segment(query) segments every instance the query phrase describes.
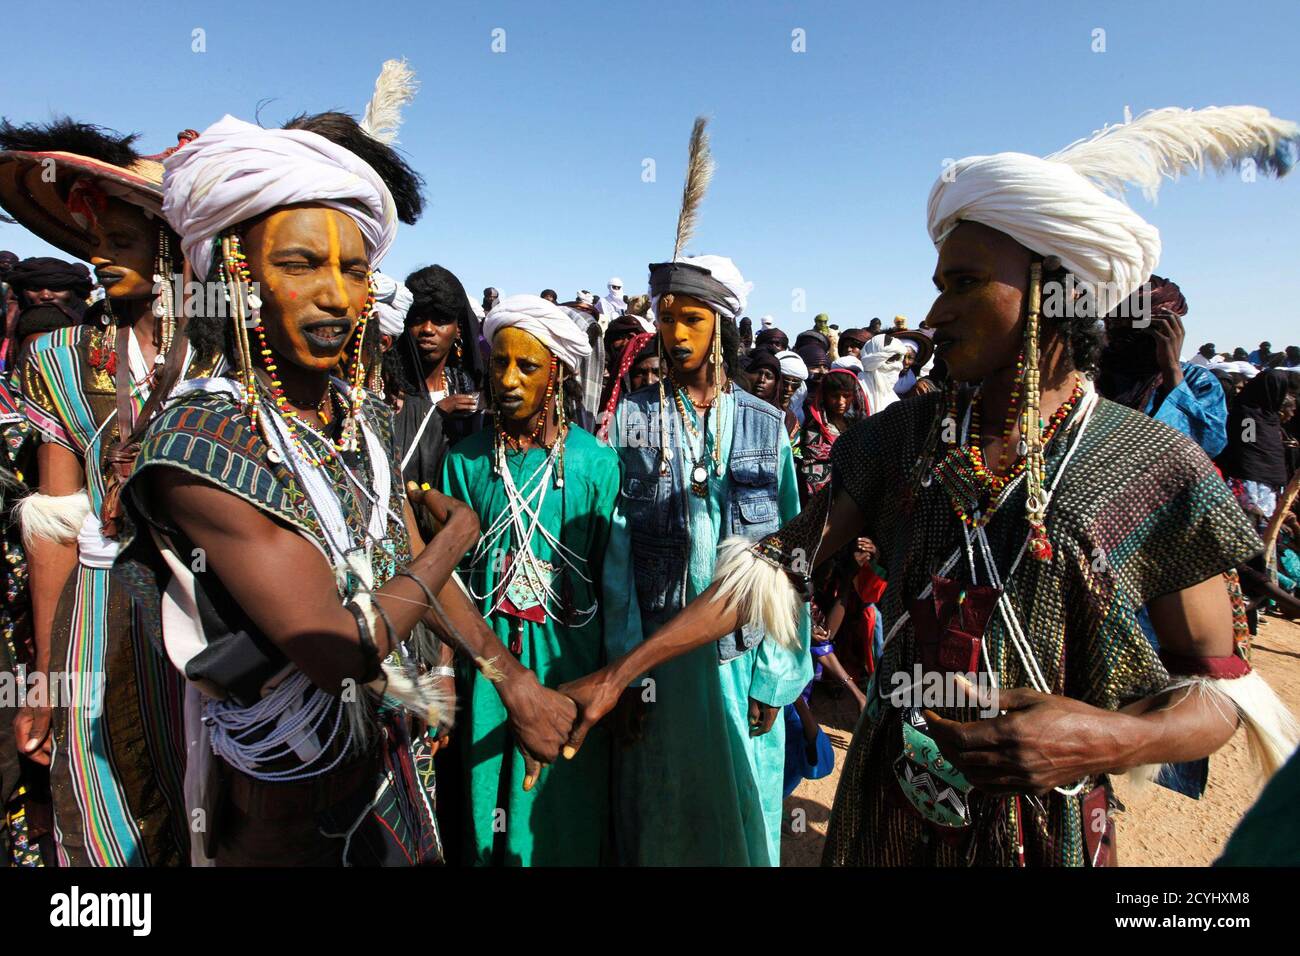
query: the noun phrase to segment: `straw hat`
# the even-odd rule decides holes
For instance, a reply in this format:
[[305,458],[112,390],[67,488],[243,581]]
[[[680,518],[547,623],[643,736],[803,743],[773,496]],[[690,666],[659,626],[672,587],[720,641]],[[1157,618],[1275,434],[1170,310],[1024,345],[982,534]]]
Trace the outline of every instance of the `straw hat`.
[[[72,185],[81,178],[90,178],[110,195],[138,206],[156,216],[161,215],[163,168],[162,159],[198,134],[190,129],[178,134],[178,145],[156,156],[137,156],[129,151],[129,139],[115,141],[102,134],[99,140],[115,148],[114,153],[129,155],[132,161],[127,166],[77,152],[45,148],[12,148],[0,151],[0,205],[19,224],[76,259],[88,260],[95,244],[91,234],[74,219],[66,204]],[[33,132],[34,127],[3,129],[6,146],[21,147],[24,133],[32,133],[32,145],[55,145],[61,132],[75,126],[64,123]],[[93,134],[83,134],[89,127],[74,127],[82,134],[68,143],[93,144]]]

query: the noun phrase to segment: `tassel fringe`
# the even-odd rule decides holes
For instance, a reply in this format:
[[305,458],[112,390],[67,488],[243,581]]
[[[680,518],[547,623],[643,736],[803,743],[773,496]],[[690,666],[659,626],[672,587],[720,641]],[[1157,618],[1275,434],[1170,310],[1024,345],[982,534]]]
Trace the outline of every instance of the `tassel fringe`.
[[725,540],[720,547],[713,580],[719,588],[713,600],[734,606],[742,624],[755,625],[782,647],[797,649],[801,644],[798,628],[799,597],[784,570],[758,556],[753,550],[753,542],[738,535]]
[[91,511],[88,493],[84,490],[70,495],[54,496],[37,493],[29,495],[18,501],[16,511],[22,530],[23,544],[30,548],[36,540],[45,540],[61,544],[76,542],[83,521]]
[[[1290,758],[1300,744],[1300,724],[1264,679],[1255,670],[1242,677],[1229,679],[1215,679],[1203,677],[1181,679],[1169,689],[1187,688],[1190,692],[1178,702],[1194,693],[1202,694],[1216,706],[1227,720],[1237,719],[1245,726],[1248,749],[1262,785]],[[1123,775],[1132,787],[1140,789],[1156,780],[1165,764],[1135,766]]]
[[374,690],[382,689],[384,695],[398,702],[403,708],[422,720],[430,727],[451,728],[453,721],[452,703],[437,685],[437,678],[431,674],[423,674],[415,681],[408,677],[403,667],[386,661],[382,666],[384,677],[370,685]]

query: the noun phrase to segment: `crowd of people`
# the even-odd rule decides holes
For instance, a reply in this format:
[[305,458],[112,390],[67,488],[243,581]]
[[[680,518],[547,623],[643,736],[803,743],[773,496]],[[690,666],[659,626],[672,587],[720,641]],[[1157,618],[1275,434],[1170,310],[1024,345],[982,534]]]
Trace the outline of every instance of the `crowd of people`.
[[[633,296],[613,277],[605,294],[468,294],[455,272],[434,264],[395,278],[377,270],[400,230],[421,215],[423,182],[382,129],[339,112],[298,116],[277,130],[226,117],[155,157],[138,154],[131,138],[72,120],[0,127],[0,206],[71,260],[0,253],[6,323],[0,358],[4,548],[3,665],[21,690],[0,719],[5,862],[17,866],[329,865],[777,865],[785,796],[836,762],[813,705],[815,693],[850,699],[862,716],[843,766],[824,857],[832,865],[1101,865],[1115,860],[1113,774],[1143,774],[1194,799],[1206,788],[1209,756],[1245,725],[1266,775],[1295,776],[1296,721],[1249,664],[1260,613],[1300,616],[1296,489],[1300,350],[1182,354],[1188,301],[1176,282],[1156,275],[1160,235],[1109,189],[1107,163],[1168,139],[1193,166],[1213,133],[1220,165],[1248,156],[1281,174],[1295,158],[1297,127],[1252,107],[1154,111],[1044,159],[1011,152],[962,160],[929,196],[937,297],[926,319],[834,325],[824,313],[791,341],[770,316],[746,317],[752,287],[729,257],[686,254],[711,164],[703,122],[696,122],[675,243]],[[955,675],[956,699],[919,697],[923,674]],[[1262,853],[1246,822],[1233,855]]]

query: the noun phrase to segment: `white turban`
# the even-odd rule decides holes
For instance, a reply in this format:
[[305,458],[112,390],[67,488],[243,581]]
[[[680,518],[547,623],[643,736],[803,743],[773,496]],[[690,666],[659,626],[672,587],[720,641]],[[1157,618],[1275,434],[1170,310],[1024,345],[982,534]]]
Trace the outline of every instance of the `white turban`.
[[1187,110],[1174,107],[1152,110],[1107,127],[1044,158],[1012,152],[964,158],[945,171],[931,191],[927,210],[929,234],[938,247],[960,220],[977,221],[1005,233],[1041,256],[1054,255],[1078,278],[1092,284],[1099,318],[1137,289],[1158,265],[1161,249],[1159,232],[1121,200],[1127,186],[1137,186],[1153,202],[1162,182],[1185,172],[1203,173],[1207,166],[1222,172],[1249,162],[1250,169],[1281,177],[1295,164],[1300,142],[1300,126],[1251,105]]
[[884,334],[876,334],[864,345],[859,354],[859,361],[863,370],[859,377],[867,397],[869,414],[875,414],[899,399],[894,389],[902,370],[902,358],[909,350],[906,340],[889,337]]
[[405,330],[405,317],[413,301],[413,296],[404,284],[381,272],[374,272],[372,276],[375,289],[375,308],[382,332],[387,335],[398,336]]
[[930,191],[927,212],[929,233],[937,249],[961,220],[979,222],[1008,235],[1036,254],[1058,256],[1069,272],[1092,285],[1099,316],[1104,315],[1138,288],[1157,266],[1162,248],[1158,231],[1122,201],[1107,194],[1067,164],[1019,153],[1008,152],[962,159],[943,174]]
[[579,328],[562,308],[536,295],[520,294],[503,299],[487,314],[483,327],[484,339],[491,344],[497,332],[504,328],[518,328],[536,338],[572,371],[577,371],[583,359],[591,353],[591,347],[586,331]]
[[781,374],[804,381],[809,377],[809,370],[803,359],[795,352],[791,350],[776,352],[776,357],[779,361]]
[[302,130],[264,129],[227,115],[164,160],[164,194],[162,214],[180,237],[182,248],[197,277],[206,278],[212,264],[212,241],[224,230],[268,211],[294,203],[315,202],[348,214],[360,228],[372,266],[377,265],[393,243],[399,219],[391,192],[372,167],[350,151],[317,134]]
[[769,315],[765,315],[760,318],[760,323],[763,329],[771,329],[775,325],[773,316]]

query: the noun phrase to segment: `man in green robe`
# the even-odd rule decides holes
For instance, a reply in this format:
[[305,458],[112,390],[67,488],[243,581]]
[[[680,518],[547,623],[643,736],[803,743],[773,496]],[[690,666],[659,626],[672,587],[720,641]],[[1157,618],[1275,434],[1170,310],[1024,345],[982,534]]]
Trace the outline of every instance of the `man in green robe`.
[[[483,331],[492,348],[490,367],[495,423],[451,449],[442,474],[445,494],[469,503],[479,516],[483,538],[461,566],[465,585],[507,650],[550,688],[604,665],[607,637],[640,635],[629,566],[623,565],[624,581],[609,575],[602,593],[602,559],[608,548],[626,554],[626,530],[614,507],[620,484],[617,453],[571,423],[581,396],[574,373],[590,347],[586,337],[560,308],[536,296],[522,295],[503,299],[487,317]],[[598,865],[612,860],[610,829],[610,734],[600,727],[577,758],[546,769],[526,764],[515,748],[500,699],[482,673],[466,665],[457,676],[461,705],[454,747],[461,766],[461,856],[474,865]]]

